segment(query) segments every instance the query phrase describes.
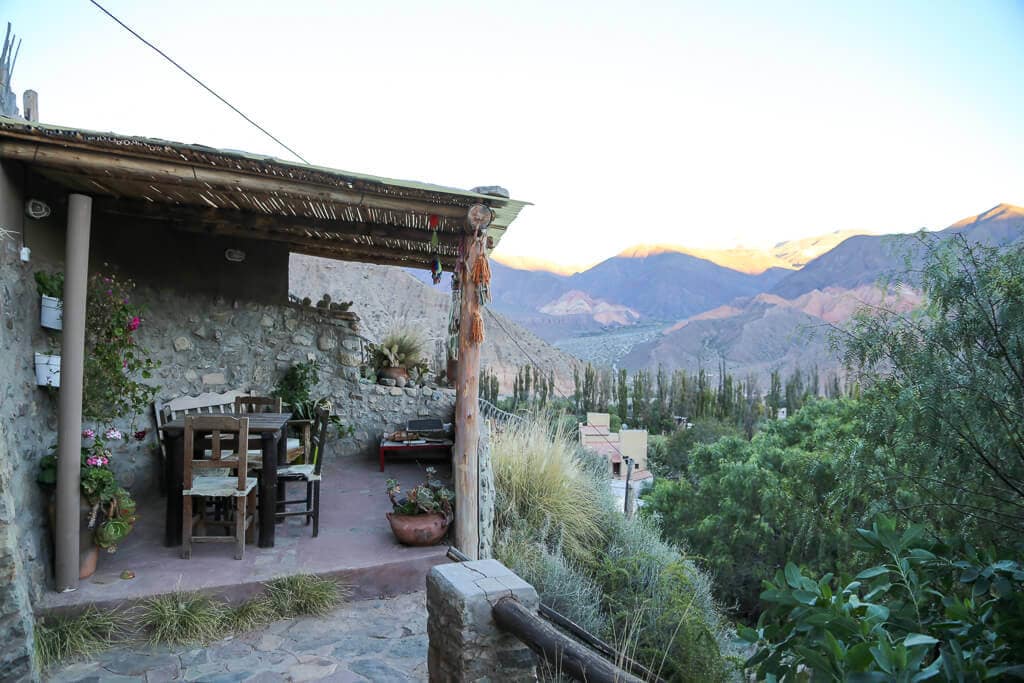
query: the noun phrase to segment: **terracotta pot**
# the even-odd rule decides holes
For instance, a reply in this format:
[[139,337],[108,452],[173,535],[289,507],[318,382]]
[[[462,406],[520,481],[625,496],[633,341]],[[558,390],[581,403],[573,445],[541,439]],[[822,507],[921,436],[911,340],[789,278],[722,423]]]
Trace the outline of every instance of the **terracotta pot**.
[[401,544],[412,546],[432,546],[440,542],[447,532],[449,522],[443,514],[437,513],[414,515],[405,515],[388,512],[387,516],[394,534]]
[[407,382],[409,378],[408,370],[403,367],[387,367],[379,370],[377,375],[379,379],[393,379],[397,383],[399,379]]
[[[79,537],[80,579],[90,578],[96,570],[99,556],[99,547],[95,542],[92,529],[88,525],[91,508],[85,500],[80,498],[80,520]],[[56,526],[56,514],[55,493],[51,497],[47,506],[50,521],[51,543],[54,539]]]
[[90,577],[96,572],[100,547],[94,544],[80,553],[80,572],[79,579],[85,579]]

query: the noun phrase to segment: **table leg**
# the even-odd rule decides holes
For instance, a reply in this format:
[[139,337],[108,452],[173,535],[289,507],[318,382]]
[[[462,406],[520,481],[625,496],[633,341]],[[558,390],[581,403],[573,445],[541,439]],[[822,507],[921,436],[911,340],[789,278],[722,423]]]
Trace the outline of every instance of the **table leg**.
[[275,523],[277,503],[277,439],[274,433],[262,433],[261,440],[262,460],[263,464],[259,484],[259,547],[264,548],[274,547],[275,537]]
[[165,526],[165,546],[171,547],[181,545],[182,519],[183,438],[181,434],[165,436],[168,455],[165,465],[165,480],[167,484],[167,496]]
[[[287,425],[282,428],[277,444],[277,460],[278,466],[287,466]],[[276,508],[277,512],[282,513],[286,511],[284,502],[286,499],[286,482],[282,480],[278,480],[277,485],[277,504]],[[283,523],[285,519],[283,516],[275,519],[277,523]]]

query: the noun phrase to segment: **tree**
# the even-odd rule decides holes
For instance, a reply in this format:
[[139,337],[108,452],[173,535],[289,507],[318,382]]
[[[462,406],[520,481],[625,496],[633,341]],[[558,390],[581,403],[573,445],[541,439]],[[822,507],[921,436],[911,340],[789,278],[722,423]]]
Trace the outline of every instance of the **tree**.
[[864,393],[866,438],[858,457],[860,479],[854,485],[873,485],[899,514],[927,525],[935,533],[959,532],[980,542],[1009,543],[1024,533],[1024,263],[1024,247],[1014,246],[1001,251],[968,242],[961,234],[942,241],[921,233],[917,238],[924,252],[920,270],[908,273],[919,281],[927,302],[919,314],[907,315],[883,308],[861,311],[850,331],[834,330],[833,343],[846,345],[846,363],[860,371],[860,379],[870,385]]
[[616,400],[617,406],[617,410],[621,423],[627,423],[629,418],[628,411],[629,405],[628,392],[629,388],[628,383],[628,376],[625,368],[620,368],[617,383],[617,396]]

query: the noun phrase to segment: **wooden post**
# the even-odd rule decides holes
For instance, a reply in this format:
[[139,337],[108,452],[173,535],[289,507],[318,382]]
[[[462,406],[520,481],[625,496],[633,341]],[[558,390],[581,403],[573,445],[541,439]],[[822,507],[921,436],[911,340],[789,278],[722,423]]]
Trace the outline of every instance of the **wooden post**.
[[58,400],[58,462],[56,508],[55,557],[55,587],[58,592],[77,590],[79,582],[80,475],[85,329],[88,276],[88,262],[92,201],[91,197],[72,193],[69,197],[65,255],[65,278],[63,312],[61,384]]
[[453,474],[455,482],[455,546],[471,560],[479,559],[479,468],[478,455],[479,433],[479,401],[480,345],[469,340],[474,314],[482,314],[477,288],[470,277],[475,261],[484,256],[485,242],[476,238],[476,232],[485,230],[491,218],[490,208],[474,204],[467,216],[469,231],[463,238],[461,250],[465,257],[463,270],[460,274],[461,292],[461,308],[459,338],[459,357],[456,375],[455,439],[453,451]]

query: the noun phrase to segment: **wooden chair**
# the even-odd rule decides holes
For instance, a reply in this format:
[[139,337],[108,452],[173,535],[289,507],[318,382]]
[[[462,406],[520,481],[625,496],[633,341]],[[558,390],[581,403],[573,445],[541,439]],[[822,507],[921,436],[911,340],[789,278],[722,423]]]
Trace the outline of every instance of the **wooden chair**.
[[[301,482],[306,484],[306,494],[304,499],[287,500],[287,496],[282,496],[284,511],[275,513],[276,517],[281,519],[291,516],[305,515],[307,525],[312,522],[312,536],[317,538],[319,530],[319,519],[321,472],[325,452],[329,415],[327,410],[318,408],[313,425],[308,459],[302,463],[280,467],[277,472],[278,482],[285,484],[285,494],[288,483]],[[303,504],[303,510],[288,511],[286,506]]]
[[234,402],[234,411],[236,414],[265,412],[274,413],[282,413],[282,399],[278,397],[244,396],[237,396]]
[[[237,467],[237,474],[196,476],[195,470],[223,470],[225,465],[222,459],[222,435],[234,437],[229,443],[248,443],[248,417],[237,418],[225,415],[185,416],[182,536],[182,558],[191,560],[192,542],[236,542],[235,559],[241,560],[244,555],[244,544],[254,541],[256,500],[256,479],[248,477],[247,452],[241,451],[232,467]],[[193,515],[193,496],[202,499],[234,499],[234,519],[208,519],[206,505],[200,502],[197,515]],[[204,532],[206,525],[221,525],[235,530],[233,536],[192,535],[197,521]],[[211,436],[210,456],[206,459],[194,458],[196,437],[209,432]]]

